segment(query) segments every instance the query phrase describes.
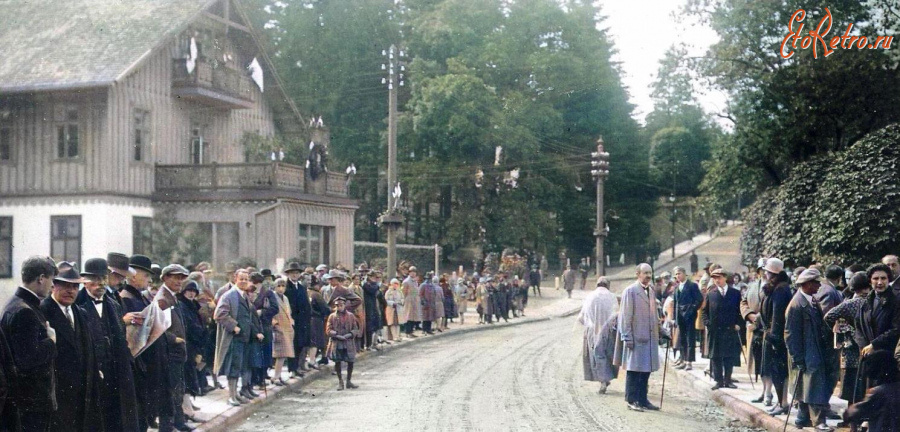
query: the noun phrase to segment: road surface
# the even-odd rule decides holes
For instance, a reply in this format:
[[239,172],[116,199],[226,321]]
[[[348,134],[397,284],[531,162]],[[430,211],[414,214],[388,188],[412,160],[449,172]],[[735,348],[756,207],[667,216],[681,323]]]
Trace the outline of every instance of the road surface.
[[[614,381],[607,395],[598,395],[596,383],[583,381],[581,358],[581,330],[573,316],[489,330],[438,337],[365,359],[357,364],[354,380],[361,388],[336,392],[336,378],[331,376],[318,380],[262,409],[233,430],[252,432],[267,431],[377,430],[394,431],[534,430],[539,431],[639,431],[660,430],[676,432],[747,430],[739,424],[731,422],[714,402],[694,399],[687,390],[676,388],[674,380],[668,381],[663,411],[639,413],[627,411],[624,400],[624,378]],[[650,383],[651,401],[658,405],[662,371],[653,374]]]

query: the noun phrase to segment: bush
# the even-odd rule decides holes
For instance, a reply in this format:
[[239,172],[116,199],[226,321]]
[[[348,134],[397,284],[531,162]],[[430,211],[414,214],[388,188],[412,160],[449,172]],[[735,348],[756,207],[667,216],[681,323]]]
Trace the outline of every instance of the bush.
[[842,153],[835,165],[836,169],[830,169],[819,189],[818,205],[811,222],[811,241],[818,247],[817,258],[824,261],[839,260],[844,263],[861,262],[877,262],[883,255],[900,253],[900,218],[896,217],[900,205],[900,125],[894,124],[869,134]]
[[766,256],[777,257],[793,266],[811,264],[816,247],[811,238],[812,219],[816,211],[817,193],[830,167],[828,162],[833,161],[837,156],[818,156],[797,165],[791,170],[787,179],[776,189],[774,202],[769,204],[772,208],[764,231],[763,252]]

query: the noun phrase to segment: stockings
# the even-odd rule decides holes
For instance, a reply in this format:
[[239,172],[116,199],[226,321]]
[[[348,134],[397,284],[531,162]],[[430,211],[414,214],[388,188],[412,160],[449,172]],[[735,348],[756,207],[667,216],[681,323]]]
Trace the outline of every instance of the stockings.
[[[354,367],[354,362],[347,362],[347,382],[350,382],[352,379],[352,375]],[[335,370],[338,377],[339,381],[343,381],[342,374],[342,362],[335,362]]]

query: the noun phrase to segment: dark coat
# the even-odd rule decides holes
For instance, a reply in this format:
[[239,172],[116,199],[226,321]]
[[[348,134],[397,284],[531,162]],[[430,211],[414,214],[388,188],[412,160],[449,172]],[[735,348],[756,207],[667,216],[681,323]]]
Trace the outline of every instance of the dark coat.
[[674,293],[674,299],[676,307],[677,319],[677,324],[679,329],[694,328],[698,311],[703,301],[703,297],[697,284],[691,280],[686,280],[683,289],[679,291],[677,286]]
[[729,358],[733,359],[736,365],[739,365],[741,353],[741,345],[739,331],[734,329],[743,319],[740,312],[741,293],[736,289],[729,286],[724,299],[717,288],[710,288],[707,295],[706,303],[701,313],[703,322],[708,332],[708,354],[711,359]]
[[294,338],[295,348],[310,347],[310,329],[311,309],[308,292],[307,288],[298,281],[297,284],[287,279],[285,295],[288,298],[291,309],[292,318],[294,319]]
[[186,341],[185,344],[187,359],[184,371],[185,390],[195,396],[200,394],[200,385],[197,379],[195,359],[197,355],[201,355],[207,339],[207,329],[203,322],[199,312],[201,306],[194,300],[188,300],[181,292],[176,296],[178,302],[177,307],[183,320]]
[[[158,339],[143,350],[133,361],[133,373],[138,402],[141,403],[139,410],[146,413],[155,412],[158,402],[161,398],[164,373],[166,369],[165,350],[163,343]],[[141,312],[151,303],[138,289],[127,284],[120,294],[125,313]]]
[[93,340],[95,360],[104,376],[104,381],[112,390],[110,405],[118,407],[118,412],[103,412],[106,430],[133,431],[138,430],[137,404],[133,368],[133,358],[127,344],[122,319],[124,314],[120,304],[110,296],[103,296],[103,318],[98,315],[91,298],[82,288],[76,298],[76,304],[82,306]]
[[19,412],[50,413],[57,409],[56,391],[55,362],[57,351],[56,345],[48,336],[46,326],[48,321],[40,308],[40,298],[24,288],[19,288],[5,306],[0,323],[0,327],[9,342],[13,360],[18,374],[12,378],[13,384],[10,394],[14,406]]
[[763,287],[764,292],[757,321],[757,327],[762,333],[762,346],[764,351],[760,370],[762,376],[783,379],[787,377],[788,370],[787,359],[787,351],[784,340],[787,308],[791,301],[790,283],[782,281],[773,288],[767,285]]
[[365,327],[369,333],[379,330],[382,326],[381,314],[378,305],[377,298],[379,291],[379,284],[369,281],[362,285],[362,289],[364,294],[364,302],[366,322]]
[[[183,309],[178,307],[177,302],[171,309],[171,324],[164,334],[168,363],[183,363],[187,361],[187,348],[186,346],[187,338],[183,315],[182,313]],[[177,339],[181,339],[183,342],[176,342]],[[166,289],[161,287],[160,289]]]
[[865,400],[848,408],[844,416],[847,421],[854,424],[859,424],[865,421],[869,421],[869,432],[900,432],[900,412],[897,408],[897,402],[900,398],[900,381],[875,387],[870,390]]
[[831,377],[834,376],[833,364],[830,360],[833,356],[833,335],[830,328],[824,323],[824,314],[807,300],[799,290],[794,296],[786,310],[785,341],[793,365],[803,370],[802,380],[797,398],[802,402],[813,404],[828,404],[834,385]]
[[331,308],[328,307],[328,303],[325,303],[325,299],[320,292],[313,290],[309,292],[309,301],[311,314],[310,317],[310,328],[309,335],[310,345],[324,351],[326,345],[328,344],[328,340],[325,336],[325,321],[331,313]]
[[41,302],[40,308],[50,324],[56,330],[57,342],[56,375],[57,379],[56,396],[58,406],[51,418],[51,430],[76,432],[92,430],[92,416],[99,413],[100,407],[95,397],[96,393],[94,386],[99,378],[98,370],[94,362],[93,343],[90,332],[88,331],[85,313],[80,307],[73,304],[70,309],[74,320],[74,328],[55,300],[48,297]]
[[871,344],[877,350],[893,350],[896,346],[900,337],[900,313],[897,312],[898,301],[889,287],[883,294],[883,299],[876,311],[874,303],[877,294],[873,289],[856,316],[855,323],[854,339],[859,347],[863,348]]

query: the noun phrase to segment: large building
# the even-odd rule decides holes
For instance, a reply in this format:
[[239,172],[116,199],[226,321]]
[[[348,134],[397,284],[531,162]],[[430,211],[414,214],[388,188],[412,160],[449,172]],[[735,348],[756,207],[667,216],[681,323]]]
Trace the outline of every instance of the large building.
[[22,259],[39,253],[80,264],[90,257],[104,257],[109,251],[150,254],[154,241],[168,241],[158,235],[161,215],[191,234],[218,268],[239,257],[254,257],[260,266],[279,268],[285,260],[295,257],[312,264],[320,262],[352,264],[355,202],[348,198],[346,174],[325,171],[315,175],[305,167],[267,160],[248,161],[247,137],[313,141],[322,148],[328,144],[328,130],[308,122],[289,98],[237,0],[103,0],[71,1],[40,0],[0,2],[0,46],[5,47],[0,65],[0,289],[17,285]]

